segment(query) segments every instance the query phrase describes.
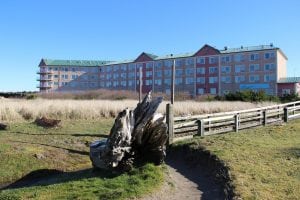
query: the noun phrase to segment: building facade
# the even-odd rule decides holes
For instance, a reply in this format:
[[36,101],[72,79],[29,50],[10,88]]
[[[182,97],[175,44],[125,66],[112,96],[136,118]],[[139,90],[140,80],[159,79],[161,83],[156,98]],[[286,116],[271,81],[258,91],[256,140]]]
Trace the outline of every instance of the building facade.
[[271,95],[277,95],[278,91],[278,86],[277,82],[281,79],[286,77],[286,66],[287,58],[280,48],[275,47],[271,44],[251,47],[227,48],[220,50],[208,45],[204,45],[201,49],[196,52],[178,55],[157,56],[149,53],[141,53],[136,59],[118,62],[108,61],[52,60],[46,59],[42,59],[39,65],[40,69],[38,72],[39,87],[41,92],[64,91],[101,89],[128,90],[137,91],[139,87],[139,69],[142,68],[142,88],[143,92],[151,91],[170,94],[172,69],[173,62],[175,59],[175,88],[176,92],[184,92],[194,96],[206,94],[217,95],[221,95],[228,92],[232,92],[244,90],[253,90],[257,91],[262,90]]

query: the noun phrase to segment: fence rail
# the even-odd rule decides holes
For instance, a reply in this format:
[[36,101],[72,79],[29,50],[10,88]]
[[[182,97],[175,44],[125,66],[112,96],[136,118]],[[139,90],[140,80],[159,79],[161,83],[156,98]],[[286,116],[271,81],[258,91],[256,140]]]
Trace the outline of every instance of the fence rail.
[[300,101],[259,108],[244,110],[227,112],[199,115],[179,117],[174,117],[172,104],[167,104],[167,120],[169,136],[169,145],[175,141],[180,140],[186,138],[190,138],[194,135],[198,135],[203,136],[222,133],[231,132],[233,131],[238,132],[239,130],[259,126],[263,126],[271,123],[282,122],[287,122],[293,119],[300,118]]

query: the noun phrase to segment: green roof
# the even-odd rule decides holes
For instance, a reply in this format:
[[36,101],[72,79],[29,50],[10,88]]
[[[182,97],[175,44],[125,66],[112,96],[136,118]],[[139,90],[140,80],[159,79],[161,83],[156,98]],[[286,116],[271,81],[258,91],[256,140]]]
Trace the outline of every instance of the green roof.
[[101,66],[112,62],[112,61],[94,60],[58,60],[46,59],[42,59],[41,63],[42,62],[44,62],[45,65],[50,66]]
[[287,77],[285,78],[280,78],[278,82],[279,83],[296,83],[300,82],[300,77]]
[[267,50],[277,49],[279,48],[272,46],[274,45],[261,45],[257,46],[253,46],[245,47],[241,46],[240,48],[228,48],[221,50],[220,49],[221,54],[230,53],[235,53],[248,51],[252,51]]
[[186,53],[173,55],[169,54],[164,56],[158,56],[155,60],[171,59],[174,58],[182,58],[189,57],[193,56],[196,52],[189,52],[191,53]]
[[[130,60],[116,61],[93,60],[58,60],[46,59],[42,59],[40,66],[46,65],[53,66],[103,66],[112,65],[123,64],[132,63],[136,60],[134,59]],[[278,47],[275,47],[271,44],[269,45],[251,46],[247,47],[233,48],[228,48],[221,50],[219,50],[221,54],[235,53],[242,52],[250,51],[269,50],[279,50],[283,55],[283,56],[287,58],[283,53]],[[144,53],[148,56],[154,60],[154,61],[167,59],[182,58],[191,57],[195,55],[198,51],[194,52],[192,52],[180,54],[176,54],[174,55],[170,54],[163,56],[159,56],[149,53]]]

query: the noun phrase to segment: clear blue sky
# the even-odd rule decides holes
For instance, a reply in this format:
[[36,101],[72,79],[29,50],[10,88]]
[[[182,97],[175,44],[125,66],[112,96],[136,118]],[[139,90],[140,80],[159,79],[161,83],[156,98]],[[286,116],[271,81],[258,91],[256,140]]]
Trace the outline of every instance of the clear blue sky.
[[300,0],[250,0],[246,1],[230,0],[212,0],[208,1],[194,0],[175,1],[163,0],[110,0],[106,1],[96,0],[45,0],[41,1],[35,0],[10,0],[1,2],[0,9],[0,91],[13,91],[36,90],[36,72],[41,58],[64,59],[93,59],[118,60],[135,58],[143,51],[163,55],[173,53],[183,53],[197,50],[206,43],[219,48],[226,46],[231,47],[248,46],[273,43],[282,49],[288,57],[288,76],[300,76]]

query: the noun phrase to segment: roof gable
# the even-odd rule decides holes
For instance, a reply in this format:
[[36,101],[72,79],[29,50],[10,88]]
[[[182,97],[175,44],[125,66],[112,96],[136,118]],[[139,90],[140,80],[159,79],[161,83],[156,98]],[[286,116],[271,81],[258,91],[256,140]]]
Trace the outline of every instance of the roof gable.
[[205,44],[202,48],[195,53],[194,56],[200,56],[213,55],[220,54],[220,51],[217,49],[209,45]]
[[143,53],[140,54],[135,60],[135,62],[139,62],[152,61],[158,56],[151,54],[143,52]]
[[39,67],[44,66],[46,66],[46,64],[44,60],[45,59],[41,59],[40,64],[39,62]]

